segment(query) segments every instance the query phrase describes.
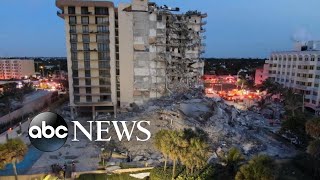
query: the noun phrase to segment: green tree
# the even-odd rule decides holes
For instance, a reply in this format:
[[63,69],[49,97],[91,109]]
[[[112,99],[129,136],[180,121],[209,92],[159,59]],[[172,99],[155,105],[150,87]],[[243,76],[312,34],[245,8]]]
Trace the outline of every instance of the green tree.
[[312,137],[316,139],[320,139],[320,118],[314,118],[312,119],[308,121],[307,120],[306,126],[306,130],[307,134],[308,134]]
[[181,131],[170,131],[169,136],[170,137],[169,142],[169,158],[173,161],[172,178],[173,179],[175,178],[176,174],[175,175],[176,170],[176,166],[177,162],[178,161],[180,156],[183,152],[184,150],[188,145],[187,141],[183,138],[183,132]]
[[249,163],[241,166],[239,171],[237,173],[235,179],[238,180],[272,180],[276,178],[275,164],[271,158],[265,155],[257,155],[250,160]]
[[320,118],[314,118],[308,121],[307,120],[306,126],[306,130],[307,134],[314,138],[316,140],[311,141],[308,146],[307,148],[307,152],[315,158],[319,160],[320,160]]
[[290,88],[291,89],[287,89],[284,93],[284,97],[285,107],[290,113],[291,111],[291,116],[295,117],[295,111],[303,106],[303,96],[299,94],[297,94]]
[[170,140],[169,131],[167,130],[163,130],[158,131],[155,136],[154,140],[154,144],[157,149],[163,154],[165,160],[164,165],[164,171],[166,170],[168,157],[169,153],[169,144]]
[[0,144],[0,168],[2,168],[6,166],[6,164],[10,164],[10,162],[13,166],[13,170],[15,175],[15,179],[17,180],[18,178],[17,170],[16,167],[16,163],[22,160],[24,157],[27,151],[27,147],[22,140],[18,139],[10,139],[4,144]]
[[226,163],[227,169],[229,172],[230,173],[235,173],[235,172],[239,165],[239,163],[243,161],[244,159],[244,157],[239,149],[233,147],[233,148],[230,149],[226,155],[221,157],[222,161],[222,162]]
[[259,89],[262,91],[267,91],[268,95],[268,98],[270,98],[274,95],[278,95],[282,96],[281,95],[284,91],[284,89],[281,84],[278,83],[273,81],[273,80],[269,78],[262,82],[262,83]]
[[308,153],[314,157],[315,158],[320,160],[320,140],[313,140],[315,141],[311,141],[308,146],[307,149],[307,153]]

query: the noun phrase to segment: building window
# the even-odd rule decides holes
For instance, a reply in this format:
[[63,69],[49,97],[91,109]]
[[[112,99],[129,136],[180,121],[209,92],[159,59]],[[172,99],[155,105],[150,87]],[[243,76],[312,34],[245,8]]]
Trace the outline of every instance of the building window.
[[79,85],[79,79],[77,79],[73,78],[73,85]]
[[111,96],[105,95],[101,96],[100,97],[100,101],[111,101]]
[[75,7],[73,6],[69,6],[68,9],[68,14],[75,14]]
[[78,87],[74,87],[74,92],[75,94],[79,94],[79,88]]
[[80,102],[80,96],[74,96],[74,102]]
[[319,84],[314,84],[314,87],[319,87]]
[[91,87],[86,87],[86,94],[91,94]]
[[90,50],[89,46],[90,48],[89,43],[84,43],[83,46],[85,51],[89,51]]
[[77,24],[76,16],[70,16],[69,19],[69,24]]
[[96,7],[95,10],[95,14],[98,15],[108,15],[108,8],[104,7]]
[[108,18],[106,17],[96,17],[96,24],[104,24],[108,23]]
[[108,26],[104,25],[98,25],[97,27],[97,31],[100,32],[108,32]]
[[77,60],[78,59],[77,56],[77,52],[72,52],[71,55],[71,60]]
[[73,51],[77,51],[77,43],[71,43],[71,50]]
[[84,24],[89,24],[89,17],[88,16],[84,16],[82,17],[81,18],[81,23]]
[[89,33],[89,26],[85,25],[81,27],[83,28],[82,29],[83,33]]
[[72,61],[72,69],[78,69],[78,61]]
[[110,80],[105,78],[100,78],[99,80],[99,84],[102,85],[110,85]]
[[84,65],[85,69],[90,69],[90,61],[84,61]]
[[307,56],[305,56],[305,61],[309,61],[309,57]]
[[71,25],[70,28],[70,33],[76,33],[76,26],[75,25]]
[[88,7],[81,7],[81,14],[89,14]]
[[157,21],[162,21],[162,17],[164,16],[160,15],[157,15]]
[[84,52],[84,60],[86,61],[90,60],[90,52]]
[[108,40],[108,36],[104,34],[97,34],[96,37],[97,38],[97,42],[104,42]]
[[310,68],[310,70],[314,70],[314,66],[310,66],[309,70]]
[[86,96],[86,102],[92,102],[92,96]]
[[78,70],[73,70],[73,77],[78,77]]
[[110,74],[110,70],[99,70],[99,73],[100,77],[108,77]]
[[102,43],[98,43],[98,51],[107,51],[109,47],[108,48],[108,44]]
[[309,74],[308,78],[313,78],[313,74]]
[[85,70],[85,77],[90,77],[91,75],[90,70]]
[[91,79],[85,79],[85,84],[86,86],[90,86],[91,84]]
[[111,89],[108,87],[100,87],[100,93],[111,93]]
[[73,42],[77,42],[77,35],[75,34],[71,34],[70,37],[70,41]]
[[307,86],[311,87],[312,86],[312,82],[308,82],[307,85]]
[[109,61],[99,61],[99,68],[104,69],[111,67],[109,65]]
[[88,43],[90,42],[90,36],[87,34],[83,34],[82,37],[83,42]]

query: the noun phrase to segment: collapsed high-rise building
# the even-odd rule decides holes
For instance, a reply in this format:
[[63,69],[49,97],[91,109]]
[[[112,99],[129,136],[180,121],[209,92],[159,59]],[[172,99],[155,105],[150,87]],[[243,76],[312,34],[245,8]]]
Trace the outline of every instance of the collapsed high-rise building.
[[182,14],[178,13],[179,9],[166,6],[160,6],[147,0],[134,0],[129,4],[119,4],[118,8],[110,1],[57,0],[56,4],[61,10],[57,14],[65,19],[70,91],[70,105],[73,110],[92,111],[94,118],[98,112],[116,111],[117,107],[125,107],[133,103],[141,104],[150,99],[160,97],[169,93],[190,88],[200,84],[200,78],[203,74],[204,63],[200,56],[204,53],[204,25],[207,23],[203,20],[207,15],[197,11],[189,11]]

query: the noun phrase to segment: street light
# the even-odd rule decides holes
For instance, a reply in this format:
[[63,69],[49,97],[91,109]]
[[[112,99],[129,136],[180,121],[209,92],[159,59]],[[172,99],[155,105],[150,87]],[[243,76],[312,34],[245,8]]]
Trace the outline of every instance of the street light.
[[41,66],[40,67],[42,73],[42,77],[44,77],[44,71],[43,73],[44,68],[45,67]]

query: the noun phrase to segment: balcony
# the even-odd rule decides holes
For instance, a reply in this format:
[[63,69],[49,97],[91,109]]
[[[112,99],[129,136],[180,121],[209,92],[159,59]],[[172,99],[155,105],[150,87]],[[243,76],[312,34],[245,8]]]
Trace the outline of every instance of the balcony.
[[63,11],[57,11],[57,16],[62,17],[60,18],[64,18],[65,15]]

